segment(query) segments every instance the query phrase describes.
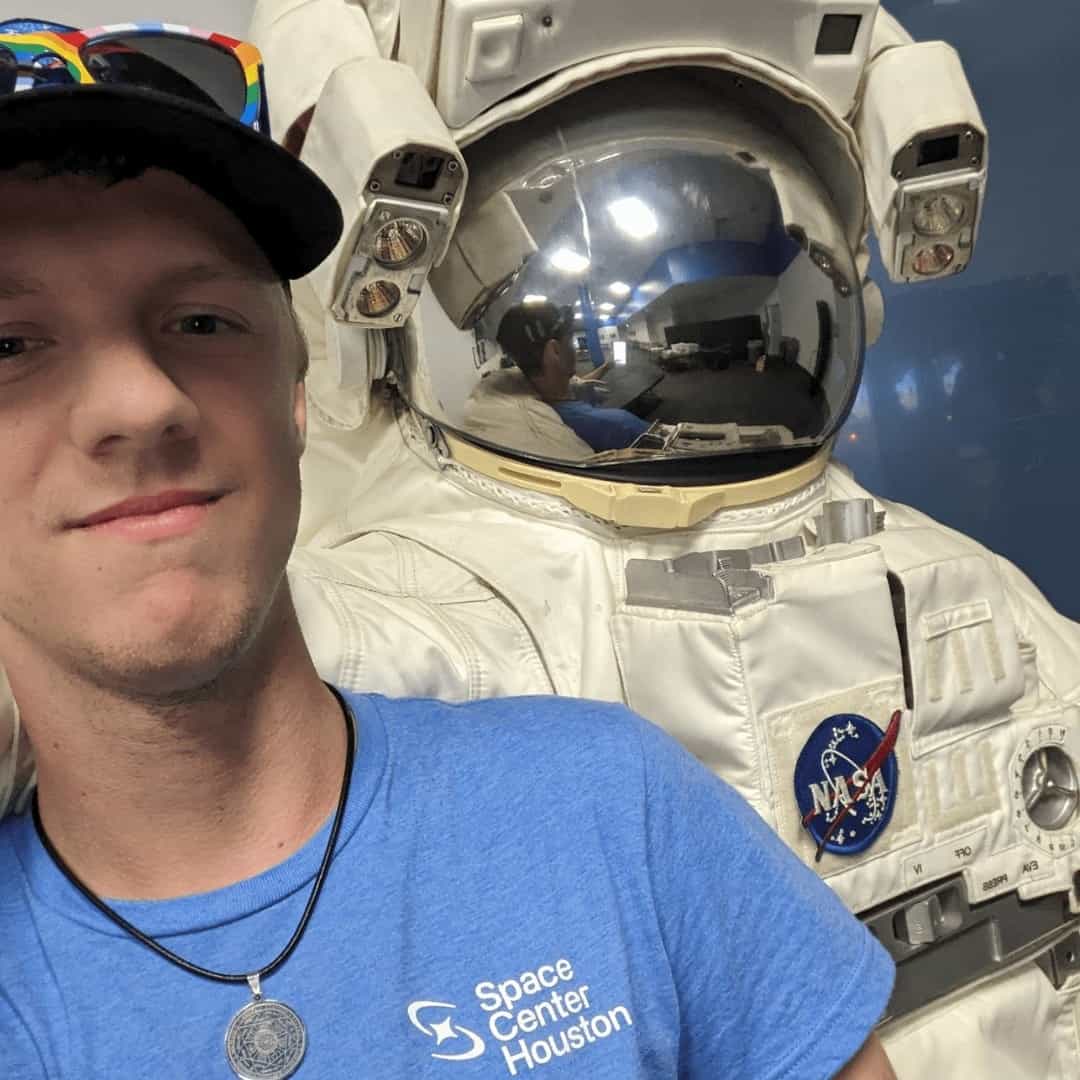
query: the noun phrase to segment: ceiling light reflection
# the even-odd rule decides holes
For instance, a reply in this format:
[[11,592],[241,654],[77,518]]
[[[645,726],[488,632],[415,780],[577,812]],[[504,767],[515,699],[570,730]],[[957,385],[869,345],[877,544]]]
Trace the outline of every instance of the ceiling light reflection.
[[549,257],[549,263],[556,269],[564,273],[577,274],[584,272],[590,266],[590,260],[579,253],[567,247],[562,247],[555,250]]
[[611,202],[608,208],[620,230],[635,239],[643,239],[651,236],[657,231],[658,225],[655,213],[638,197],[627,197]]

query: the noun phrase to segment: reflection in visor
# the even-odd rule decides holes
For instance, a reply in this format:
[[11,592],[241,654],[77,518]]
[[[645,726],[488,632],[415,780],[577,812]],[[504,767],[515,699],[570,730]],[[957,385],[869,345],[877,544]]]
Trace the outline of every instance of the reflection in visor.
[[30,63],[19,64],[12,52],[5,47],[0,46],[0,94],[12,93],[17,89],[34,89],[54,85],[71,85],[75,80],[63,59],[51,53],[42,53],[34,58]]
[[[638,107],[604,102],[617,113],[589,121],[587,94],[577,111],[539,140],[526,132],[517,146],[500,134],[500,148],[470,161],[475,192],[463,211],[455,249],[430,281],[444,312],[456,325],[474,330],[477,365],[439,364],[438,344],[430,361],[443,422],[463,434],[513,453],[586,466],[820,446],[842,421],[856,390],[862,352],[861,300],[854,266],[817,179],[789,146],[804,175],[721,141],[684,108],[651,119]],[[574,313],[568,329],[553,314],[560,309]]]
[[[148,37],[132,39],[112,38],[84,46],[81,56],[87,68],[98,83],[144,88],[170,94],[213,108],[217,107],[215,100],[194,81],[186,75],[176,59],[191,52],[183,47],[188,43],[178,38],[165,38],[166,50],[161,50],[161,43]],[[164,51],[165,56],[154,56],[154,50]],[[225,57],[219,62],[225,66]]]

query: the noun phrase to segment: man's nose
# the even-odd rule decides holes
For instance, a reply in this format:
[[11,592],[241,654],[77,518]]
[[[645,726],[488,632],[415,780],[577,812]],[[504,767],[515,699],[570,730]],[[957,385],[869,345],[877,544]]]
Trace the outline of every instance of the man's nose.
[[78,368],[81,374],[71,415],[71,433],[73,440],[85,453],[96,456],[133,451],[143,451],[192,438],[198,433],[200,417],[197,406],[173,373],[160,363],[150,343],[138,336],[112,337],[85,347]]

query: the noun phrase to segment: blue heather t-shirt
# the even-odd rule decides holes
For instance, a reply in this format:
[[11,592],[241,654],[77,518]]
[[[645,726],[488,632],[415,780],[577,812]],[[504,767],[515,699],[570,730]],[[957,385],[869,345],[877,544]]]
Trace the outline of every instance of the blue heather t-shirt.
[[650,427],[649,423],[623,409],[597,407],[585,401],[556,402],[552,406],[566,424],[596,452],[627,447]]
[[[620,707],[553,698],[502,699],[457,706],[422,700],[349,695],[360,735],[352,787],[334,861],[312,920],[292,957],[263,983],[265,997],[285,1002],[305,1021],[308,1041],[298,1080],[467,1080],[474,1077],[721,1080],[829,1078],[855,1054],[883,1010],[892,984],[892,964],[884,950],[812,873],[798,862],[746,804],[662,732]],[[207,982],[168,963],[110,923],[66,881],[41,847],[28,816],[0,824],[0,1075],[6,1080],[234,1080],[223,1049],[229,1020],[251,998],[247,986]],[[295,929],[327,839],[329,822],[297,854],[263,874],[220,891],[165,901],[112,903],[121,915],[183,957],[218,971],[252,971],[275,956]]]

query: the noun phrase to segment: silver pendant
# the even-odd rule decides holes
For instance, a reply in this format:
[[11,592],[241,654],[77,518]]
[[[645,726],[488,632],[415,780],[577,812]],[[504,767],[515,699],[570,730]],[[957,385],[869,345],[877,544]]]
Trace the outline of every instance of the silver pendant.
[[278,1001],[263,999],[259,976],[255,974],[247,977],[254,999],[238,1011],[230,1023],[225,1040],[227,1060],[239,1080],[285,1080],[293,1074],[302,1062],[306,1049],[306,1030],[298,1015],[286,1005]]

